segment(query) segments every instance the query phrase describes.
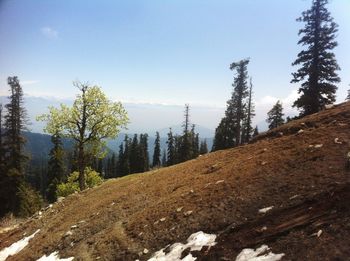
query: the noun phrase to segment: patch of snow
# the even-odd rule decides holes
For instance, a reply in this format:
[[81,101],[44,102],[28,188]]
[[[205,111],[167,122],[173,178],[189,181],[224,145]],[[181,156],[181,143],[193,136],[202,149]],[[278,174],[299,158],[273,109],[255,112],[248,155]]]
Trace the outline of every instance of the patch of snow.
[[11,246],[7,247],[0,251],[0,261],[4,261],[5,260],[10,256],[12,256],[18,253],[26,247],[31,239],[41,230],[39,229],[31,235],[20,240],[12,244]]
[[187,239],[187,244],[175,243],[169,247],[170,251],[167,253],[164,252],[165,248],[162,249],[156,252],[148,261],[184,261],[193,261],[197,259],[190,254],[189,254],[181,260],[181,255],[184,250],[190,248],[190,251],[201,251],[202,247],[206,246],[210,247],[215,245],[216,235],[212,234],[207,234],[201,231],[193,234]]
[[271,210],[272,210],[274,206],[270,206],[270,207],[263,208],[259,210],[259,213],[266,213]]
[[276,254],[272,253],[267,245],[262,245],[262,246],[256,249],[251,249],[247,248],[242,250],[240,254],[236,257],[236,261],[276,261],[281,260],[281,258],[285,255],[284,253],[278,254]]
[[44,255],[39,259],[36,261],[70,261],[74,259],[74,257],[64,258],[63,259],[59,258],[58,251],[56,251],[52,253],[48,256]]

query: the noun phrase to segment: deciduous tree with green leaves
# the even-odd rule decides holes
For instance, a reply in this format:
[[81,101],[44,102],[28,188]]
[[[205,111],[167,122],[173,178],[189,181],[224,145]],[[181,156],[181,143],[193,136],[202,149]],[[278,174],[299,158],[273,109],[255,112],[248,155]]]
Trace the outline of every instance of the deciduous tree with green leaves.
[[118,135],[120,128],[125,127],[128,122],[128,118],[127,113],[120,102],[113,102],[108,99],[99,86],[92,86],[79,82],[74,83],[80,92],[77,96],[71,108],[61,103],[61,108],[49,107],[49,113],[38,116],[37,120],[48,122],[44,131],[51,134],[59,133],[63,137],[71,138],[75,141],[78,152],[78,160],[79,184],[80,190],[84,190],[86,186],[85,181],[84,171],[87,165],[86,159],[88,154],[101,158],[105,156],[102,148],[105,144],[105,139],[109,138],[113,139]]

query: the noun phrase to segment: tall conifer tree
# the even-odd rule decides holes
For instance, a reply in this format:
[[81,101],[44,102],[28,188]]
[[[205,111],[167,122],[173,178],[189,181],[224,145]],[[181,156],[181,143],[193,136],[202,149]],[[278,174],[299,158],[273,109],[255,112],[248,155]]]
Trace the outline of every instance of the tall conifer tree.
[[160,160],[161,154],[160,141],[160,137],[159,132],[156,132],[156,137],[154,145],[154,149],[153,158],[152,167],[157,167],[161,166],[161,162]]
[[48,187],[46,193],[46,197],[49,202],[53,202],[56,201],[56,193],[57,185],[63,182],[64,182],[65,175],[64,160],[64,151],[61,139],[59,135],[60,134],[56,134],[51,136],[51,142],[53,143],[53,147],[50,152],[49,154],[50,158],[48,164],[47,181]]
[[293,75],[292,83],[297,83],[301,82],[301,86],[299,89],[300,97],[294,102],[294,106],[301,110],[301,116],[315,113],[323,109],[325,105],[335,102],[335,95],[337,88],[335,84],[341,82],[336,71],[340,69],[336,61],[335,54],[331,51],[338,45],[335,40],[338,30],[338,26],[334,21],[326,7],[328,0],[313,0],[311,9],[303,12],[301,17],[296,20],[305,23],[305,27],[298,32],[301,38],[297,43],[308,48],[300,52],[297,58],[292,65],[301,66]]
[[169,130],[167,142],[167,166],[170,166],[175,164],[175,142],[174,138],[171,127]]
[[247,83],[248,75],[247,67],[249,63],[249,59],[245,59],[231,64],[230,69],[236,72],[233,84],[232,83],[233,89],[231,99],[227,101],[227,106],[224,117],[221,121],[219,125],[216,129],[215,134],[213,145],[213,150],[218,150],[232,147],[237,146],[242,143],[242,124],[246,116],[246,109],[247,107],[246,100],[249,94],[248,89]]
[[191,152],[192,148],[190,130],[189,107],[189,106],[187,103],[185,106],[184,119],[185,117],[182,127],[183,125],[183,134],[181,140],[179,154],[179,158],[181,162],[191,159]]

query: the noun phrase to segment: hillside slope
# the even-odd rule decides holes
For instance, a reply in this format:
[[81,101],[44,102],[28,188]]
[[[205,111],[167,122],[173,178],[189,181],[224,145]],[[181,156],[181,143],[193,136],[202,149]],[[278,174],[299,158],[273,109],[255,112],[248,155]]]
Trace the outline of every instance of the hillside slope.
[[[275,130],[262,134],[251,144],[232,149],[215,152],[175,166],[107,181],[100,186],[68,197],[22,224],[17,228],[0,234],[0,249],[6,247],[39,229],[41,229],[23,250],[7,260],[34,260],[58,250],[60,257],[75,257],[75,260],[145,260],[151,257],[154,252],[172,243],[183,242],[194,232],[201,231],[218,234],[216,246],[192,254],[200,260],[234,260],[241,249],[247,247],[256,248],[268,243],[273,252],[286,253],[282,260],[346,260],[350,255],[349,245],[350,237],[350,207],[348,203],[350,198],[349,173],[346,164],[347,160],[346,156],[350,148],[350,103],[344,103],[333,108],[284,125]],[[259,210],[273,205],[273,209],[266,213],[259,213]]]

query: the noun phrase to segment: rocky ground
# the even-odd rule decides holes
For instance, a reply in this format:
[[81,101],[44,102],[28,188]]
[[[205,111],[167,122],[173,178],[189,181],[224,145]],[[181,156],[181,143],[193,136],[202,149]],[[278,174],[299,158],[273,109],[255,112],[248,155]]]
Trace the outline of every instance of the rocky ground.
[[77,260],[147,260],[158,250],[176,242],[184,242],[193,233],[200,231],[217,235],[215,246],[190,253],[199,260],[234,260],[243,248],[257,248],[264,244],[268,245],[273,253],[284,253],[282,260],[349,260],[350,254],[350,194],[349,179],[350,171],[347,167],[347,154],[350,149],[350,103],[344,103],[333,108],[286,124],[274,130],[260,135],[250,144],[201,156],[194,160],[166,168],[106,181],[101,186],[70,196],[39,213],[11,229],[0,228],[0,250],[40,229],[24,250],[6,260],[36,260],[42,256],[58,251],[60,257],[73,257]]

